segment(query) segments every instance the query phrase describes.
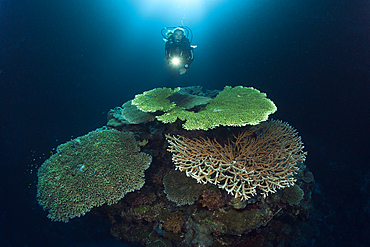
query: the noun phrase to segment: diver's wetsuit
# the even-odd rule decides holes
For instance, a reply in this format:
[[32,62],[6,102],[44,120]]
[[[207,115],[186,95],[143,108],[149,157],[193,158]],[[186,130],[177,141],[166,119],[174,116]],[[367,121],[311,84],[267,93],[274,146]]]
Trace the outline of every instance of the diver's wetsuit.
[[168,40],[165,45],[165,48],[166,58],[169,62],[173,57],[178,57],[182,59],[182,63],[186,69],[188,68],[194,59],[193,53],[193,49],[190,45],[189,39],[185,37],[182,38],[180,42],[175,42],[173,35],[168,39]]

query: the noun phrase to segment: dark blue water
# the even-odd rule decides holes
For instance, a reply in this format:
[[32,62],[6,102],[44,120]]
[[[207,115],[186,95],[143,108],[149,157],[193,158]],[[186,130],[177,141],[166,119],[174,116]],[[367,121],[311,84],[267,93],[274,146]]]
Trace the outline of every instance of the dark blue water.
[[[207,89],[221,89],[226,85],[252,86],[264,92],[279,107],[273,118],[287,121],[298,130],[309,153],[306,164],[313,173],[318,184],[314,197],[316,227],[322,233],[312,238],[312,246],[364,246],[369,242],[370,198],[369,148],[370,36],[370,4],[366,1],[309,0],[305,1],[229,1],[208,6],[209,10],[197,15],[200,10],[192,6],[175,16],[171,7],[153,8],[153,15],[144,15],[132,1],[46,1],[2,0],[0,4],[0,128],[1,181],[0,196],[0,246],[125,246],[110,236],[108,223],[88,215],[67,224],[51,222],[36,201],[36,169],[57,145],[106,124],[106,112],[132,98],[137,94],[158,87],[168,87],[200,85]],[[169,69],[164,60],[164,43],[159,31],[165,26],[181,25],[181,21],[194,32],[195,59],[188,72],[181,76]]]

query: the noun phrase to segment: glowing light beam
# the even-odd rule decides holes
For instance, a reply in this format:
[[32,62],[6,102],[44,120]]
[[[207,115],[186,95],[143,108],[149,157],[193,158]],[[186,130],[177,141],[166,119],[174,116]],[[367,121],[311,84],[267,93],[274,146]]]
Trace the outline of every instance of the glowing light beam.
[[199,22],[203,20],[211,11],[222,3],[227,1],[225,0],[212,0],[214,1],[206,0],[129,0],[130,4],[136,9],[142,18],[149,19],[153,19],[167,23],[171,22],[172,23],[176,22],[180,25],[180,22],[185,20],[190,22]]
[[175,65],[179,65],[180,63],[180,59],[178,57],[174,57],[171,61],[172,64]]

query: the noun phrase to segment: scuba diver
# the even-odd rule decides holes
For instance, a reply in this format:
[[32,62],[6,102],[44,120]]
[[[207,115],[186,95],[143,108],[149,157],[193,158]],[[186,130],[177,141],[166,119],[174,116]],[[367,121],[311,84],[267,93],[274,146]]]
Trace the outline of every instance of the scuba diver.
[[[180,75],[185,74],[190,65],[194,59],[193,50],[197,46],[190,46],[191,42],[188,37],[190,32],[192,41],[192,33],[189,27],[180,26],[182,27],[177,27],[172,30],[167,31],[166,35],[163,34],[163,31],[169,27],[166,27],[162,29],[161,33],[164,38],[166,42],[165,47],[165,53],[168,64],[172,63],[171,64],[176,67],[181,67],[179,70]],[[187,31],[187,35],[185,34],[185,30]]]

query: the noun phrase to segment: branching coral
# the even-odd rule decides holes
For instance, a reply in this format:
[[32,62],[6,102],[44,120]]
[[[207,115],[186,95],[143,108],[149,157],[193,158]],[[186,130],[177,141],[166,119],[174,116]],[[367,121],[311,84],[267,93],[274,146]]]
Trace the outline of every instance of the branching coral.
[[202,184],[210,183],[214,184],[239,198],[246,200],[259,193],[265,197],[271,193],[275,193],[277,190],[294,185],[295,181],[293,176],[298,169],[294,164],[304,161],[306,154],[303,150],[304,146],[296,130],[286,123],[272,120],[252,127],[236,136],[234,140],[225,145],[221,145],[217,140],[203,139],[191,139],[180,136],[174,136],[166,135],[169,146],[168,151],[173,154],[172,159],[176,166],[181,171],[185,171],[187,176],[192,177]]

